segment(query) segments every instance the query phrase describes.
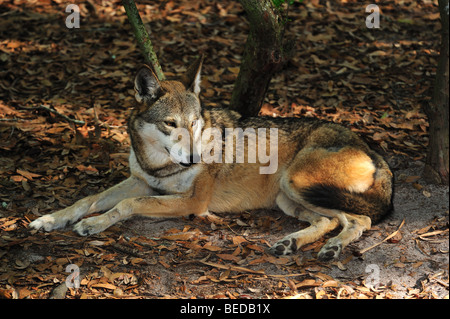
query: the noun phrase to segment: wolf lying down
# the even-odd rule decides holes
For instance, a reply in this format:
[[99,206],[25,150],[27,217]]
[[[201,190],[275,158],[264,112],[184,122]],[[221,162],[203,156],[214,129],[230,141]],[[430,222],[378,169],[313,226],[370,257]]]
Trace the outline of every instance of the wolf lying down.
[[[243,118],[237,113],[228,109],[202,107],[199,100],[202,58],[199,58],[178,81],[159,81],[150,68],[145,66],[138,71],[135,82],[137,106],[132,112],[128,127],[131,140],[129,163],[131,174],[128,179],[101,193],[81,199],[71,206],[57,212],[39,218],[30,223],[31,228],[49,231],[77,222],[73,228],[79,235],[86,236],[101,232],[116,223],[134,215],[143,215],[151,217],[173,217],[193,215],[209,215],[209,211],[216,213],[278,208],[288,215],[310,223],[309,227],[288,235],[273,245],[269,250],[275,255],[284,255],[294,252],[302,246],[315,241],[340,225],[342,229],[338,235],[328,240],[317,255],[320,260],[330,260],[338,257],[343,249],[392,209],[392,174],[386,162],[353,132],[339,125],[314,119],[255,117]],[[260,169],[267,164],[252,154],[266,146],[276,151],[276,171],[262,174]],[[254,133],[260,128],[275,129],[276,136],[258,134],[258,144]],[[243,140],[244,154],[236,152],[225,154],[229,148],[222,145],[238,146]],[[244,138],[226,133],[227,129],[241,128],[247,133]],[[188,138],[184,142],[173,136],[175,130],[183,129]],[[198,148],[189,146],[201,144],[202,155],[210,160],[192,160],[198,153]],[[86,214],[107,211],[99,216],[82,219]],[[180,154],[180,150],[186,160],[174,160],[174,154]],[[211,133],[213,129],[221,134],[217,141]]]

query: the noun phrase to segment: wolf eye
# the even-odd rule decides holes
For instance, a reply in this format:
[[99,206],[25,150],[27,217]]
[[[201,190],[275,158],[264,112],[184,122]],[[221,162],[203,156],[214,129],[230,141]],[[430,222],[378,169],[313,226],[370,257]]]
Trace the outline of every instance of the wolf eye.
[[197,124],[197,120],[195,120],[191,122],[191,127],[193,127]]
[[176,127],[176,123],[173,121],[164,121],[164,124],[169,127]]

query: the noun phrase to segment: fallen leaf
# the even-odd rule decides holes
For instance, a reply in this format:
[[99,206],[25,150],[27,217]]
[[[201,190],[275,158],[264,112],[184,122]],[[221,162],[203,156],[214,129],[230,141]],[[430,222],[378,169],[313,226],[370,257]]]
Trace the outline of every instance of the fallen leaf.
[[244,227],[249,227],[249,225],[241,220],[239,219],[236,220],[237,225]]
[[96,283],[98,284],[94,284],[89,287],[94,288],[101,288],[105,289],[114,290],[118,288],[115,285],[107,283]]
[[395,243],[393,244],[400,242],[403,237],[402,233],[400,232],[402,231],[398,231],[395,235],[388,239],[387,242],[391,243]]
[[237,262],[241,260],[241,258],[237,256],[235,256],[231,254],[217,254],[217,257],[222,258],[220,259],[227,260]]
[[142,258],[134,257],[136,258],[132,258],[131,260],[131,264],[134,265],[141,263],[145,260]]
[[84,172],[88,174],[93,174],[98,173],[98,170],[90,165],[88,166],[86,166],[81,164],[76,167],[79,171]]
[[219,251],[223,249],[221,247],[212,245],[210,242],[206,243],[202,248],[210,251]]
[[15,182],[20,182],[28,180],[23,176],[19,175],[13,175],[15,176],[11,176],[10,179]]
[[300,289],[298,288],[315,287],[322,285],[320,283],[313,279],[306,279],[301,282],[297,284],[295,284],[295,288]]
[[265,257],[266,262],[267,262],[278,265],[283,265],[289,262],[290,260],[290,258],[286,257],[278,257],[272,256],[269,256]]
[[403,180],[407,183],[414,183],[418,181],[421,177],[422,176],[408,176]]
[[246,242],[248,242],[244,237],[240,236],[234,236],[232,239],[233,244],[236,246]]
[[338,287],[339,285],[337,281],[333,280],[329,280],[325,282],[321,285],[323,288],[332,287]]
[[425,190],[422,191],[424,192],[422,192],[425,197],[430,198],[432,195],[429,191]]
[[198,236],[198,234],[199,233],[191,231],[193,232],[185,232],[173,234],[166,235],[161,237],[163,239],[175,241],[179,240],[183,241],[187,241],[192,239],[196,236]]
[[228,70],[233,73],[237,75],[239,73],[240,69],[239,67],[228,67]]
[[15,262],[14,268],[22,270],[25,269],[29,266],[30,266],[30,261],[26,260],[24,261],[19,259],[18,258]]
[[35,177],[41,177],[42,175],[30,172],[25,170],[18,169],[15,171],[24,177],[29,180],[31,180]]

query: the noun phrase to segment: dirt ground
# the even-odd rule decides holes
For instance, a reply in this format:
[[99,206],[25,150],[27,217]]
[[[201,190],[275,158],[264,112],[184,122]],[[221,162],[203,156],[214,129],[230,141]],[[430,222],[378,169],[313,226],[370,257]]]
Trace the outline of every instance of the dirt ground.
[[[315,117],[343,124],[360,134],[389,161],[396,175],[394,213],[346,248],[338,261],[323,264],[316,259],[317,253],[328,238],[337,235],[337,230],[289,257],[275,257],[266,253],[267,247],[286,235],[307,226],[277,211],[259,211],[223,216],[225,225],[196,218],[154,220],[136,217],[89,238],[77,236],[70,228],[49,233],[31,231],[26,227],[34,219],[72,204],[78,199],[101,191],[128,177],[128,149],[127,118],[134,103],[133,76],[143,61],[119,1],[94,0],[81,4],[81,29],[75,30],[64,27],[66,0],[10,0],[0,4],[0,298],[17,299],[76,298],[227,298],[231,299],[280,298],[330,299],[339,298],[448,298],[449,266],[448,187],[429,185],[421,177],[428,141],[428,124],[422,106],[430,100],[437,63],[440,25],[437,1],[393,0],[383,2],[380,30],[370,30],[364,27],[366,14],[359,1],[297,1],[290,9],[290,22],[285,36],[295,44],[295,54],[280,73],[273,77],[261,115]],[[226,107],[237,75],[248,28],[244,12],[237,1],[146,1],[138,7],[155,45],[167,77],[179,75],[200,51],[206,54],[201,94],[204,105]]]
[[[330,271],[330,275],[340,280],[360,277],[366,278],[372,274],[371,265],[375,265],[379,270],[379,286],[390,287],[392,296],[396,298],[406,298],[420,291],[435,295],[440,298],[448,296],[448,269],[449,265],[448,252],[448,225],[449,215],[448,200],[449,192],[448,187],[429,185],[419,182],[424,187],[419,190],[410,183],[396,183],[394,202],[394,213],[384,221],[376,226],[356,244],[358,251],[379,242],[387,234],[392,234],[404,220],[404,224],[400,231],[400,236],[395,236],[390,240],[363,254],[361,258],[347,264],[344,272],[335,267]],[[421,165],[417,165],[408,170],[397,171],[397,176],[401,178],[405,176],[416,176],[420,174]],[[440,229],[438,237],[425,235],[433,233],[435,229]]]
[[[282,277],[296,279],[305,277],[304,262],[313,268],[306,268],[312,278],[318,273],[324,274],[322,279],[335,280],[341,288],[345,288],[344,295],[354,296],[358,288],[372,296],[367,287],[379,297],[400,298],[427,297],[448,298],[449,242],[448,232],[449,210],[448,200],[449,192],[448,187],[431,185],[427,185],[420,179],[416,179],[416,189],[410,182],[398,182],[395,189],[394,212],[381,223],[375,226],[357,242],[350,245],[344,252],[339,261],[328,264],[321,264],[313,260],[319,247],[303,252],[289,259],[286,264],[297,263],[293,266],[288,266],[264,263],[248,268],[264,272],[267,277],[257,288],[237,289],[240,294],[247,294],[252,297],[266,297],[270,296],[264,286],[273,285]],[[207,241],[220,247],[226,247],[227,241],[222,239],[240,235],[254,242],[262,238],[269,243],[274,243],[280,238],[301,227],[299,223],[277,211],[255,212],[245,222],[250,225],[258,224],[259,219],[269,216],[281,221],[283,229],[279,230],[262,231],[257,226],[234,229],[223,229],[211,232]],[[185,273],[186,288],[197,294],[212,295],[215,288],[214,283],[194,284],[204,271],[191,266],[173,271],[160,267],[158,276],[165,279],[153,287],[162,294],[170,294],[178,272]],[[132,236],[158,237],[170,228],[182,228],[189,224],[182,220],[173,220],[155,223],[148,219],[138,218],[125,223],[125,227],[130,229],[125,235]],[[411,169],[397,171],[397,176],[401,179],[407,176],[417,176],[421,173],[422,163],[416,163]],[[318,294],[317,289],[304,289],[302,284],[293,297],[310,298]],[[383,243],[384,239],[399,229],[403,220],[404,222],[397,235]],[[376,244],[380,244],[361,255],[357,252]],[[292,295],[292,286],[284,289],[287,295]],[[305,286],[318,284],[306,279]],[[238,216],[229,215],[229,219],[240,220]],[[252,262],[237,262],[245,267]],[[302,275],[288,277],[298,272]],[[417,185],[424,187],[419,190]],[[298,259],[302,260],[298,266]]]

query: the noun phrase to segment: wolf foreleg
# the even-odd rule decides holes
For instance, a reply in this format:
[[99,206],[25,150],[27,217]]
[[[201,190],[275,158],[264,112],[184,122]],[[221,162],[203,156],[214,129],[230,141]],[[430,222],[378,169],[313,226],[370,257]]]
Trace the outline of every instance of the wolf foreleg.
[[192,214],[199,215],[204,214],[207,210],[206,202],[182,194],[175,195],[153,196],[124,199],[113,208],[107,212],[101,215],[88,218],[81,221],[74,226],[75,231],[82,236],[86,236],[101,232],[118,222],[129,218],[134,215],[142,215],[155,218],[162,217],[170,218],[175,217],[188,216]]
[[107,210],[113,207],[122,200],[126,198],[153,194],[154,193],[145,182],[133,176],[101,193],[84,198],[78,201],[73,205],[54,213],[40,217],[29,224],[29,227],[39,230],[42,229],[49,231],[62,228],[69,224],[73,223],[87,215],[93,213]]

